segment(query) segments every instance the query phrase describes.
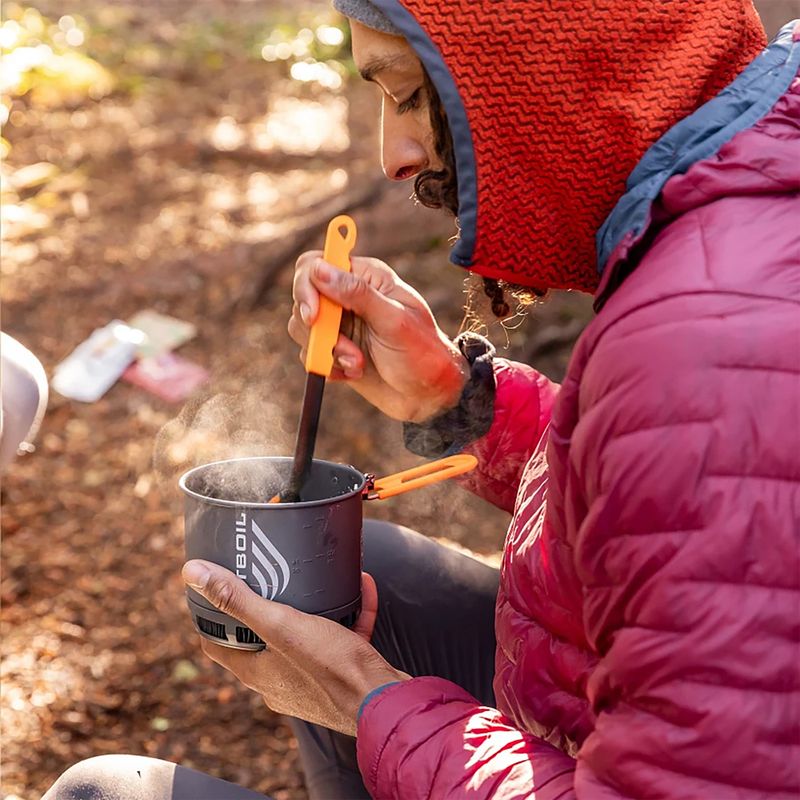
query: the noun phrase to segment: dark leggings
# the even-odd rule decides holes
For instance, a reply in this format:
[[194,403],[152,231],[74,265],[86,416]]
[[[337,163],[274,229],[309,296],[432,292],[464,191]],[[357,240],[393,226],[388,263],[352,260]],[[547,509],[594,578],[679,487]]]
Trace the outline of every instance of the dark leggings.
[[[377,580],[379,607],[372,643],[392,665],[414,676],[433,675],[446,678],[466,689],[483,704],[494,706],[492,683],[494,668],[494,608],[500,573],[494,568],[436,543],[408,529],[387,523],[367,521],[364,528],[364,568]],[[263,795],[175,764],[145,757],[108,755],[82,761],[66,771],[42,800],[263,800]],[[289,721],[298,740],[306,784],[312,800],[356,800],[369,797],[360,778],[354,738],[294,719]]]

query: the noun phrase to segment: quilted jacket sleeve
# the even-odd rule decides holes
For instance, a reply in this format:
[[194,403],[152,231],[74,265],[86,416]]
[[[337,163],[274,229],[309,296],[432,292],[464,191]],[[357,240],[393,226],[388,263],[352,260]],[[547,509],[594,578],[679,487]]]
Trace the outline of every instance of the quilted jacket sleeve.
[[559,387],[533,368],[503,359],[495,359],[494,366],[496,385],[493,423],[487,434],[463,450],[479,458],[479,466],[460,480],[461,485],[491,503],[511,513],[513,508],[522,473],[531,457],[537,450],[543,453],[551,413]]
[[378,800],[418,800],[422,798],[465,798],[505,800],[534,797],[538,800],[560,800],[571,796],[575,761],[560,751],[533,736],[519,731],[497,710],[484,707],[460,687],[440,678],[422,677],[390,686],[367,705],[360,717],[357,742],[359,767],[370,794]]

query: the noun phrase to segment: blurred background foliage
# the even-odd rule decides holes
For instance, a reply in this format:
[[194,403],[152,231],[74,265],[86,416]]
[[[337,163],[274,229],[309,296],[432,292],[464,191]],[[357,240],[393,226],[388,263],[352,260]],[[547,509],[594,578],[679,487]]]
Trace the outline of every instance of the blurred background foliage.
[[[230,55],[280,64],[280,74],[301,82],[314,83],[328,90],[338,90],[353,69],[349,51],[349,30],[342,19],[329,13],[302,12],[284,20],[255,24],[226,19],[190,20],[177,25],[165,20],[155,31],[138,23],[135,7],[102,6],[82,14],[66,14],[52,19],[35,8],[11,2],[4,5],[0,36],[0,53],[4,65],[0,82],[0,124],[6,123],[17,106],[50,108],[79,106],[84,100],[98,100],[114,92],[133,92],[156,88],[158,79],[224,68]],[[8,154],[9,142],[3,138],[3,156]]]

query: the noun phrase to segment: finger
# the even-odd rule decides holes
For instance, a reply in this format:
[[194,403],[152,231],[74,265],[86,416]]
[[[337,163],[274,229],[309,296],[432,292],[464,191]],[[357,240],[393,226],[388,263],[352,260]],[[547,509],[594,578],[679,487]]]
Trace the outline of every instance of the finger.
[[[363,372],[365,360],[362,350],[353,341],[342,334],[339,334],[333,353],[338,365],[343,372],[348,373],[348,377],[360,377]],[[300,320],[298,315],[293,314],[288,323],[288,331],[291,338],[305,351],[308,345],[309,333],[309,328]]]
[[299,309],[295,306],[296,311],[292,315],[289,320],[287,327],[288,332],[290,336],[296,343],[302,347],[306,347],[309,336],[309,328],[301,319]]
[[363,278],[375,288],[383,292],[387,292],[394,287],[398,280],[398,276],[393,269],[383,262],[377,259],[369,257],[356,257],[351,258],[351,269],[352,273],[359,277]]
[[368,573],[362,571],[361,578],[362,602],[361,612],[352,630],[366,640],[370,641],[374,628],[378,611],[378,599],[377,586],[372,576]]
[[[351,380],[357,380],[363,377],[365,366],[365,358],[359,348],[347,339],[343,351],[343,358],[336,357],[328,379],[336,381]],[[305,366],[307,354],[307,341],[299,353],[299,360]],[[340,336],[340,341],[344,338]]]
[[383,294],[371,285],[367,279],[355,273],[344,272],[319,259],[312,266],[309,277],[313,286],[343,308],[351,311],[373,324],[390,324],[402,314],[404,307],[399,303]]
[[333,351],[336,364],[347,378],[356,379],[362,377],[365,365],[365,358],[361,349],[353,341],[342,334],[340,334]]
[[230,672],[245,686],[256,691],[259,681],[264,679],[275,664],[272,660],[264,661],[265,656],[271,659],[268,649],[260,651],[246,651],[227,648],[213,643],[207,639],[201,638],[201,649],[210,659]]
[[322,251],[308,251],[297,259],[293,284],[293,298],[298,307],[301,319],[307,325],[311,325],[316,318],[319,306],[319,293],[310,280],[310,273],[314,263],[322,256]]
[[352,372],[346,372],[339,367],[334,365],[329,376],[328,375],[327,380],[337,382],[349,382],[353,383],[362,380],[364,377],[364,372],[359,370]]
[[244,623],[266,641],[274,641],[289,624],[288,617],[297,612],[285,605],[265,600],[248,587],[246,583],[225,568],[207,561],[194,559],[184,565],[182,574],[185,582],[216,608]]
[[249,658],[251,662],[254,656],[257,656],[259,651],[242,651],[216,644],[201,636],[201,648],[205,655],[213,661],[226,669],[237,674],[242,668],[241,657]]
[[200,636],[200,645],[203,652],[213,661],[229,670],[240,674],[245,667],[252,667],[253,659],[258,657],[262,654],[270,651],[269,645],[265,643],[264,649],[258,650],[244,650],[222,645]]

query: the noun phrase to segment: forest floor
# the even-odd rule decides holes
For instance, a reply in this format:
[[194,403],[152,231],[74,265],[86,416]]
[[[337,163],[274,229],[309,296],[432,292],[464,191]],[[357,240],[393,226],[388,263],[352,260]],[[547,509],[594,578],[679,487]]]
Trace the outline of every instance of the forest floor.
[[[410,202],[410,185],[384,185],[378,171],[377,96],[349,72],[344,47],[308,39],[321,27],[340,24],[322,0],[302,3],[224,0],[117,2],[36,0],[26,13],[40,16],[42,31],[62,42],[70,29],[75,51],[87,55],[89,89],[43,83],[12,103],[4,135],[10,146],[3,170],[2,328],[38,354],[48,372],[96,328],[148,307],[197,324],[199,335],[179,352],[210,370],[211,382],[181,410],[123,382],[94,404],[73,403],[54,393],[33,453],[17,459],[3,480],[2,657],[2,797],[35,800],[69,764],[92,755],[125,751],[175,760],[284,800],[305,798],[295,743],[285,723],[234,678],[202,656],[186,610],[179,570],[183,560],[183,521],[176,477],[189,466],[225,456],[289,453],[305,376],[286,332],[293,261],[300,251],[321,246],[322,231],[308,226],[338,212],[338,198],[352,199],[371,186],[375,198],[353,212],[359,226],[358,252],[384,259],[423,293],[447,333],[455,336],[464,322],[464,274],[446,262],[453,223]],[[496,561],[508,517],[451,485],[371,505],[370,515],[390,519]],[[350,391],[334,385],[327,393],[318,454],[380,474],[410,466],[419,460],[403,450],[399,424],[390,423]],[[590,297],[558,293],[505,327],[493,322],[487,331],[503,355],[534,363],[554,380],[562,377],[573,341],[590,317]],[[317,81],[301,81],[293,63],[322,63]],[[7,20],[24,11],[7,3]]]

